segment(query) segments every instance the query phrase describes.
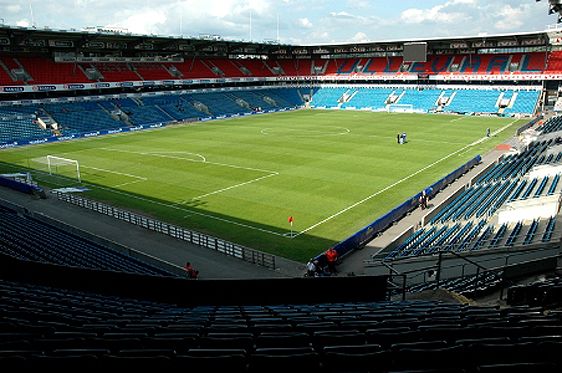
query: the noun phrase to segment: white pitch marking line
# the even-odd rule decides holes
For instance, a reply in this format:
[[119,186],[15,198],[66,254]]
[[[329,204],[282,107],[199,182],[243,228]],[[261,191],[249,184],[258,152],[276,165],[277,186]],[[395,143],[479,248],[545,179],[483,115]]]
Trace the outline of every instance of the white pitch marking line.
[[[447,144],[454,144],[462,145],[466,144],[462,142],[440,141],[423,139],[422,139],[416,138],[415,143],[422,142],[428,143]],[[388,139],[392,139],[396,142],[396,137],[394,136],[390,136],[372,135],[368,135],[368,137],[381,138]],[[364,136],[362,135],[356,135],[359,136]]]
[[[198,153],[184,152],[178,151],[180,152],[163,152],[157,151],[159,152],[152,152],[142,153],[143,155],[145,154],[159,156],[157,155],[161,155],[165,156],[167,154],[187,154],[194,155],[201,159],[201,162],[205,163],[206,162],[207,162],[206,158],[202,155]],[[190,160],[188,159],[180,157],[178,157],[176,158]],[[191,160],[194,161],[196,160]]]
[[92,169],[100,171],[105,172],[116,174],[128,177],[134,178],[145,181],[148,180],[147,178],[135,175],[124,173],[116,171],[99,168],[88,166],[83,166],[83,165],[80,167]]
[[89,185],[93,188],[97,188],[109,191],[114,193],[128,196],[128,197],[144,201],[150,203],[193,214],[216,220],[235,225],[249,229],[258,231],[274,235],[283,237],[282,233],[272,231],[260,228],[253,226],[230,220],[207,214],[181,207],[174,204],[169,204],[151,200],[126,192],[112,189],[101,186],[84,183],[85,185]]
[[222,163],[216,162],[211,162],[207,161],[205,157],[199,154],[195,153],[189,153],[191,154],[195,154],[205,159],[205,161],[202,161],[185,158],[165,155],[161,154],[156,154],[150,153],[129,151],[111,148],[99,148],[97,149],[119,152],[140,155],[150,156],[164,158],[174,159],[197,163],[203,163],[231,168],[248,170],[271,174],[277,173],[276,171],[254,168]]
[[280,173],[271,173],[273,174],[266,175],[249,181],[237,184],[224,188],[208,193],[194,197],[192,199],[181,202],[179,203],[183,204],[193,200],[195,200],[207,197],[212,195],[221,193],[225,191],[253,183],[270,177],[276,176]]
[[[343,209],[313,225],[312,225],[290,238],[295,238],[340,215],[346,212],[382,193],[411,178],[418,174],[451,157],[463,151],[468,148],[478,144],[490,138],[484,137],[476,141],[430,164],[412,174],[382,189]],[[518,120],[514,120],[504,127],[494,132],[496,134],[506,129]]]
[[[334,133],[329,133],[320,131],[303,129],[304,128],[288,128],[289,132],[292,131],[297,133],[292,136],[313,137],[335,136],[346,135],[352,132],[350,129],[345,127],[329,126],[326,128],[335,128],[343,130],[342,132]],[[260,130],[261,135],[277,135],[274,133],[269,133],[268,131],[274,128],[265,128]]]
[[133,184],[145,181],[146,180],[142,180],[138,179],[140,180],[135,180],[130,182],[122,183],[123,184],[114,185],[113,188],[117,188]]
[[[497,130],[491,133],[491,136],[494,136],[502,132],[508,128],[512,126],[511,125],[518,121],[517,119],[509,123],[505,126],[500,128]],[[484,137],[480,139],[468,145],[471,146],[476,145],[489,139],[489,137]]]
[[461,116],[461,117],[449,120],[449,122],[456,122],[461,120],[466,119],[466,116]]
[[248,170],[271,174],[278,174],[278,172],[270,170],[254,168],[250,167],[240,166],[222,163],[214,162],[210,162],[208,161],[204,163],[213,165],[222,166],[231,168]]

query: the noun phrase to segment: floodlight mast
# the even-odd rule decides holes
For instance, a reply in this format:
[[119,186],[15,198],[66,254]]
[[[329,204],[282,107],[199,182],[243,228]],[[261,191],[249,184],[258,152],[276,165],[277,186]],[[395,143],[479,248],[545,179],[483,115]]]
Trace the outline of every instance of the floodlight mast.
[[[562,23],[562,0],[549,0],[549,15],[551,14],[558,13],[558,16],[557,21],[558,23]],[[540,2],[542,0],[536,0],[536,2]]]

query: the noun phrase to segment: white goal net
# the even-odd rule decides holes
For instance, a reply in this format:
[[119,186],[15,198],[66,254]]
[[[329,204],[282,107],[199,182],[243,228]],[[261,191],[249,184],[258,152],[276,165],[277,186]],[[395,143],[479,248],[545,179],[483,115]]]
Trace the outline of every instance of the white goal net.
[[81,183],[80,167],[78,160],[69,159],[50,155],[46,156],[47,161],[48,171],[51,176],[53,173],[60,174],[70,177],[75,178]]
[[387,106],[387,112],[395,112],[406,113],[410,113],[414,112],[414,109],[412,104],[390,104],[388,105]]

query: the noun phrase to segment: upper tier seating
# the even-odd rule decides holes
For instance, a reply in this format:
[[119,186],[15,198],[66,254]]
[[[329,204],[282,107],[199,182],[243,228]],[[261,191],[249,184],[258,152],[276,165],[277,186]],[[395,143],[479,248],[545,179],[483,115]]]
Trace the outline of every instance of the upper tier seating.
[[[93,63],[92,66],[103,76],[102,80],[110,82],[129,81],[135,81],[142,80],[142,77],[133,71],[129,65],[124,63]],[[83,64],[86,69],[90,66]]]
[[131,65],[132,69],[144,79],[142,80],[168,80],[175,78],[169,73],[164,64],[156,63],[136,63]]
[[556,73],[562,72],[562,51],[553,51],[548,55],[547,60],[547,67],[545,71],[547,73]]
[[[79,83],[90,82],[83,70],[94,68],[101,74],[103,80],[110,82],[127,81],[185,79],[289,76],[340,75],[402,75],[406,74],[450,75],[499,74],[546,73],[562,72],[562,51],[554,51],[547,54],[539,52],[504,54],[442,55],[428,55],[428,62],[404,63],[402,57],[375,57],[331,59],[267,59],[187,58],[182,63],[133,63],[115,62],[77,63],[56,63],[50,57],[38,56],[4,56],[0,58],[0,85],[25,84],[48,84]],[[7,72],[23,70],[15,82]]]
[[228,59],[221,59],[215,58],[217,59],[205,59],[206,63],[210,66],[218,68],[222,72],[221,76],[234,77],[240,77],[247,75],[240,69],[239,65],[235,64],[234,60]]
[[[1,85],[10,85],[14,84],[14,81],[7,71],[3,69],[0,63],[0,84]],[[1,57],[0,59],[0,62],[2,61]]]
[[182,63],[176,63],[172,64],[181,72],[183,78],[216,78],[221,76],[213,72],[207,64],[205,64],[203,60],[196,58],[191,59],[187,59]]
[[53,84],[76,83],[81,83],[88,82],[89,80],[82,71],[77,64],[71,63],[56,63],[47,58],[37,57],[17,57],[27,72],[31,75],[32,79],[27,83],[32,84]]

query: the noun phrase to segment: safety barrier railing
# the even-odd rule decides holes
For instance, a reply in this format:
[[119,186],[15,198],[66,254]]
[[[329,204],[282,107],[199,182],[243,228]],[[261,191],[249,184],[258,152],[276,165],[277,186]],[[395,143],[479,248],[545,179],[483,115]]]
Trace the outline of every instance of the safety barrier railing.
[[216,251],[225,255],[234,257],[238,259],[274,270],[276,267],[275,256],[252,249],[227,241],[211,236],[190,230],[174,225],[144,216],[119,208],[100,202],[82,197],[75,194],[56,192],[57,199],[71,204],[97,212],[165,235]]

